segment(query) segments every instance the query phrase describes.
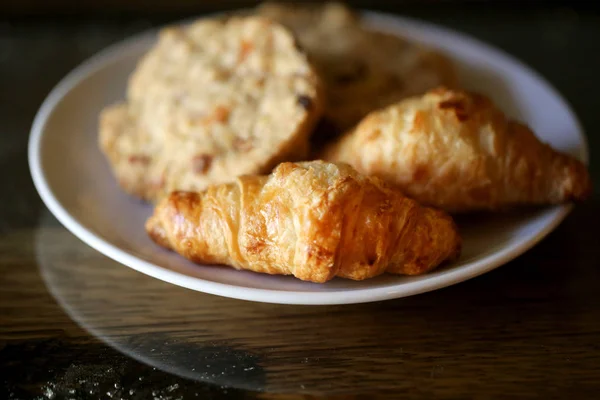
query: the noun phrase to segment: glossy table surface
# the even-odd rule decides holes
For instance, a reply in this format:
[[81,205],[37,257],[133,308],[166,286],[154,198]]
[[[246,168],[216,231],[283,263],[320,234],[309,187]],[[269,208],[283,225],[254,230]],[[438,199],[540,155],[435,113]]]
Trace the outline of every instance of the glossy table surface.
[[374,394],[399,395],[409,398],[596,398],[600,385],[600,235],[595,231],[600,217],[600,172],[596,156],[600,150],[600,114],[598,107],[600,56],[596,45],[600,35],[600,14],[566,9],[492,10],[482,7],[465,9],[417,7],[396,10],[471,34],[500,47],[524,61],[550,80],[574,107],[588,135],[595,195],[588,203],[579,205],[561,226],[531,251],[491,273],[449,288],[409,298],[350,306],[291,306],[251,303],[198,293],[150,278],[116,263],[83,244],[56,221],[41,202],[30,180],[26,157],[27,135],[35,112],[52,86],[75,65],[109,44],[168,19],[121,18],[117,20],[81,18],[5,20],[0,27],[0,399],[122,399],[321,398],[372,398]]

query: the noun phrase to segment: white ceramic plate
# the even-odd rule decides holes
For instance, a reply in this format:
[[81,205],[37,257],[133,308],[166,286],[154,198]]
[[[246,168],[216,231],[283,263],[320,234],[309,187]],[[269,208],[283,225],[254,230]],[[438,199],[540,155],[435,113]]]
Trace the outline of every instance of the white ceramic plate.
[[[361,282],[336,279],[322,285],[302,282],[292,277],[261,275],[222,267],[194,265],[175,254],[162,250],[148,239],[143,228],[144,222],[151,212],[151,207],[129,197],[120,190],[97,146],[97,122],[100,109],[124,97],[126,82],[137,61],[155,41],[155,31],[129,39],[109,48],[82,64],[61,81],[44,102],[34,121],[29,144],[29,161],[34,183],[44,202],[61,223],[90,246],[119,262],[141,272],[165,281],[195,290],[229,297],[262,302],[297,304],[337,304],[366,302],[408,296],[448,286],[484,273],[516,257],[534,245],[558,225],[569,212],[571,206],[562,206],[512,214],[467,219],[458,222],[464,238],[463,254],[457,262],[427,275],[415,277],[384,276]],[[544,141],[587,162],[587,145],[580,126],[573,112],[557,92],[535,72],[508,55],[464,35],[413,20],[368,12],[366,16],[373,26],[410,37],[415,40],[445,50],[458,65],[461,82],[466,88],[478,90],[489,95],[510,115],[528,123]]]

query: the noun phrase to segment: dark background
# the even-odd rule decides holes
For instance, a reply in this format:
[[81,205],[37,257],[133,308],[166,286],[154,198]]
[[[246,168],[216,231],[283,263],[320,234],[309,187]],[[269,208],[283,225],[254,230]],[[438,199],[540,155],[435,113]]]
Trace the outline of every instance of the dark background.
[[[243,0],[99,0],[94,1],[84,0],[3,0],[0,10],[5,16],[16,17],[77,15],[78,16],[150,16],[160,14],[178,15],[183,14],[198,13],[258,5],[261,1]],[[594,0],[349,0],[344,2],[357,7],[384,10],[406,8],[410,10],[435,7],[438,11],[476,7],[481,10],[504,9],[540,8],[557,7],[575,7],[581,10],[595,10],[599,8],[598,2]],[[318,3],[323,1],[315,0],[298,1],[304,3]]]

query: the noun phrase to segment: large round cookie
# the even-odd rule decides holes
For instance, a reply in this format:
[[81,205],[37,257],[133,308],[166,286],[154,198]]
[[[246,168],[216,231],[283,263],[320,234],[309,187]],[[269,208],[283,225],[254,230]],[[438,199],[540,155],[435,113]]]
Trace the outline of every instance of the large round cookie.
[[325,84],[327,101],[325,113],[326,120],[339,130],[347,130],[371,111],[391,104],[410,96],[422,93],[440,85],[453,86],[456,80],[454,71],[450,61],[439,52],[422,47],[397,36],[368,29],[353,11],[338,3],[326,3],[322,5],[296,5],[273,3],[265,3],[258,8],[259,13],[281,23],[289,28],[297,35],[299,42],[312,59]]
[[188,26],[168,28],[160,32],[158,43],[141,61],[130,79],[126,102],[112,106],[103,111],[100,120],[100,144],[124,190],[143,199],[155,201],[174,190],[200,191],[212,184],[226,182],[239,175],[265,172],[281,161],[302,158],[307,151],[310,132],[321,114],[322,104],[318,79],[304,53],[299,50],[291,33],[284,27],[267,19],[255,16],[200,20]]

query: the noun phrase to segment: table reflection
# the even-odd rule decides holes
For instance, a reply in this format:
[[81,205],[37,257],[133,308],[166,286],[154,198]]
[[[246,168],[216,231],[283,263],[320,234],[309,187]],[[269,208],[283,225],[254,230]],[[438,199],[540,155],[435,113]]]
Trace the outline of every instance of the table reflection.
[[[568,227],[552,234],[545,243],[503,268],[465,283],[431,293],[392,301],[344,306],[297,306],[256,303],[213,296],[178,287],[141,274],[111,260],[90,248],[59,225],[46,212],[36,236],[37,259],[44,281],[55,298],[75,321],[91,333],[129,356],[160,369],[187,378],[232,388],[286,393],[362,393],[376,388],[383,391],[412,390],[427,391],[427,385],[460,386],[462,377],[477,373],[508,377],[515,376],[514,367],[493,361],[504,356],[508,357],[520,346],[527,346],[507,326],[539,324],[540,330],[551,331],[555,328],[548,317],[544,301],[558,295],[572,295],[568,275],[556,280],[556,274],[563,274],[560,254],[569,254]],[[544,359],[524,359],[522,369],[546,368]],[[545,272],[530,264],[533,259],[544,265]],[[469,366],[477,359],[477,372]],[[494,356],[486,359],[494,348]]]

